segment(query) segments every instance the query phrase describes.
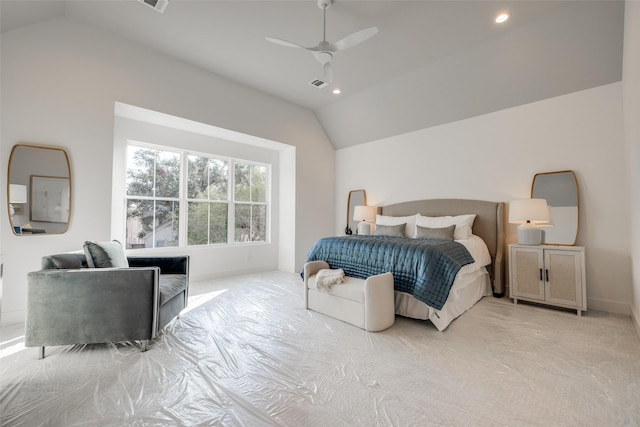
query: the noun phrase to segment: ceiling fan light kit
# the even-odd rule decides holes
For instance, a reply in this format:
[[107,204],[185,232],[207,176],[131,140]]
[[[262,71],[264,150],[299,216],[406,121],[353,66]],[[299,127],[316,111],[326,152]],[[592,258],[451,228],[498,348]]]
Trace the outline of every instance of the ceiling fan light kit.
[[378,33],[378,27],[370,27],[351,34],[335,43],[329,43],[326,39],[326,11],[332,4],[334,0],[318,0],[318,7],[323,10],[323,39],[315,47],[306,47],[289,41],[267,36],[266,40],[270,42],[288,47],[300,48],[312,52],[317,61],[323,66],[323,76],[325,85],[318,85],[313,83],[317,81],[323,82],[317,79],[311,82],[310,84],[319,88],[325,87],[327,82],[329,83],[333,81],[333,72],[331,64],[335,54],[357,45]]

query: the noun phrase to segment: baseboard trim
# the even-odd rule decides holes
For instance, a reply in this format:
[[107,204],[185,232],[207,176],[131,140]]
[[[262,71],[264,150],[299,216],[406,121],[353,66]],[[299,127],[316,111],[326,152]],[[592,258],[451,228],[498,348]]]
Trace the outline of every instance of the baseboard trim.
[[236,270],[232,270],[214,273],[211,274],[197,275],[190,274],[189,281],[190,279],[190,283],[211,280],[220,279],[230,277],[246,275],[265,272],[270,271],[277,271],[277,268],[270,266],[261,266],[263,267],[247,268]]
[[631,308],[630,304],[621,302],[602,299],[596,298],[588,298],[587,304],[588,310],[604,311],[609,313],[627,315],[627,316],[631,315]]
[[22,323],[25,322],[26,314],[26,309],[20,310],[4,311],[1,313],[0,326],[6,326],[18,323]]

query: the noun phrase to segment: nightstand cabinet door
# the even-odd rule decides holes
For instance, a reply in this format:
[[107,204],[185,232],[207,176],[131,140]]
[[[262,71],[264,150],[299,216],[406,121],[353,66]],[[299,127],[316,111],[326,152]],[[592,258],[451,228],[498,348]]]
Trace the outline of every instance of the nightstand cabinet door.
[[580,252],[572,251],[550,250],[545,250],[545,265],[547,278],[545,292],[547,302],[567,306],[581,307],[582,295],[582,289],[581,264]]
[[543,279],[543,262],[544,264],[543,252],[535,247],[531,248],[523,247],[518,248],[512,248],[510,255],[512,296],[516,296],[530,299],[544,301],[545,299],[545,283]]
[[509,245],[509,261],[511,296],[516,304],[519,299],[567,308],[576,309],[578,316],[582,311],[586,311],[586,285],[584,248],[576,246],[541,246]]

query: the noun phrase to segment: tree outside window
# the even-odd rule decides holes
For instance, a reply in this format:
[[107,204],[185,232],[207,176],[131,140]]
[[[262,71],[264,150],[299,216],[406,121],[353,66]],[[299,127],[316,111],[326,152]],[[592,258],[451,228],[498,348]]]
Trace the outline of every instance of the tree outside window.
[[129,146],[128,150],[126,191],[127,199],[127,215],[126,248],[174,247],[179,245],[179,219],[180,157],[179,153]]
[[239,162],[235,164],[234,173],[235,240],[237,242],[245,242],[266,241],[267,207],[267,186],[268,170],[267,166]]
[[188,155],[188,232],[188,245],[200,245],[226,243],[228,230],[228,196],[229,166],[226,160],[208,158],[192,155]]
[[[230,235],[235,243],[254,242],[263,242],[267,240],[268,191],[270,166],[231,159],[224,159],[129,144],[127,154],[126,204],[126,247],[130,249],[221,244],[228,244]],[[186,211],[186,215],[180,216],[181,209]],[[185,230],[184,236],[180,236],[180,230]],[[185,185],[183,194],[180,185]]]

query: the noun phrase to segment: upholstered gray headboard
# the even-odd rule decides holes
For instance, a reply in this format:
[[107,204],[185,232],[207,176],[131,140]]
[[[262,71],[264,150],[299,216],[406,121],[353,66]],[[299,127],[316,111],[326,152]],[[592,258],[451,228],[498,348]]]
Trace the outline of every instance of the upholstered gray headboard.
[[492,280],[494,294],[501,296],[505,292],[504,283],[504,203],[488,201],[461,199],[428,199],[400,203],[384,206],[379,209],[381,214],[391,216],[405,216],[419,213],[426,216],[451,216],[474,213],[477,215],[473,227],[473,233],[485,241],[492,258],[492,266],[490,273]]

